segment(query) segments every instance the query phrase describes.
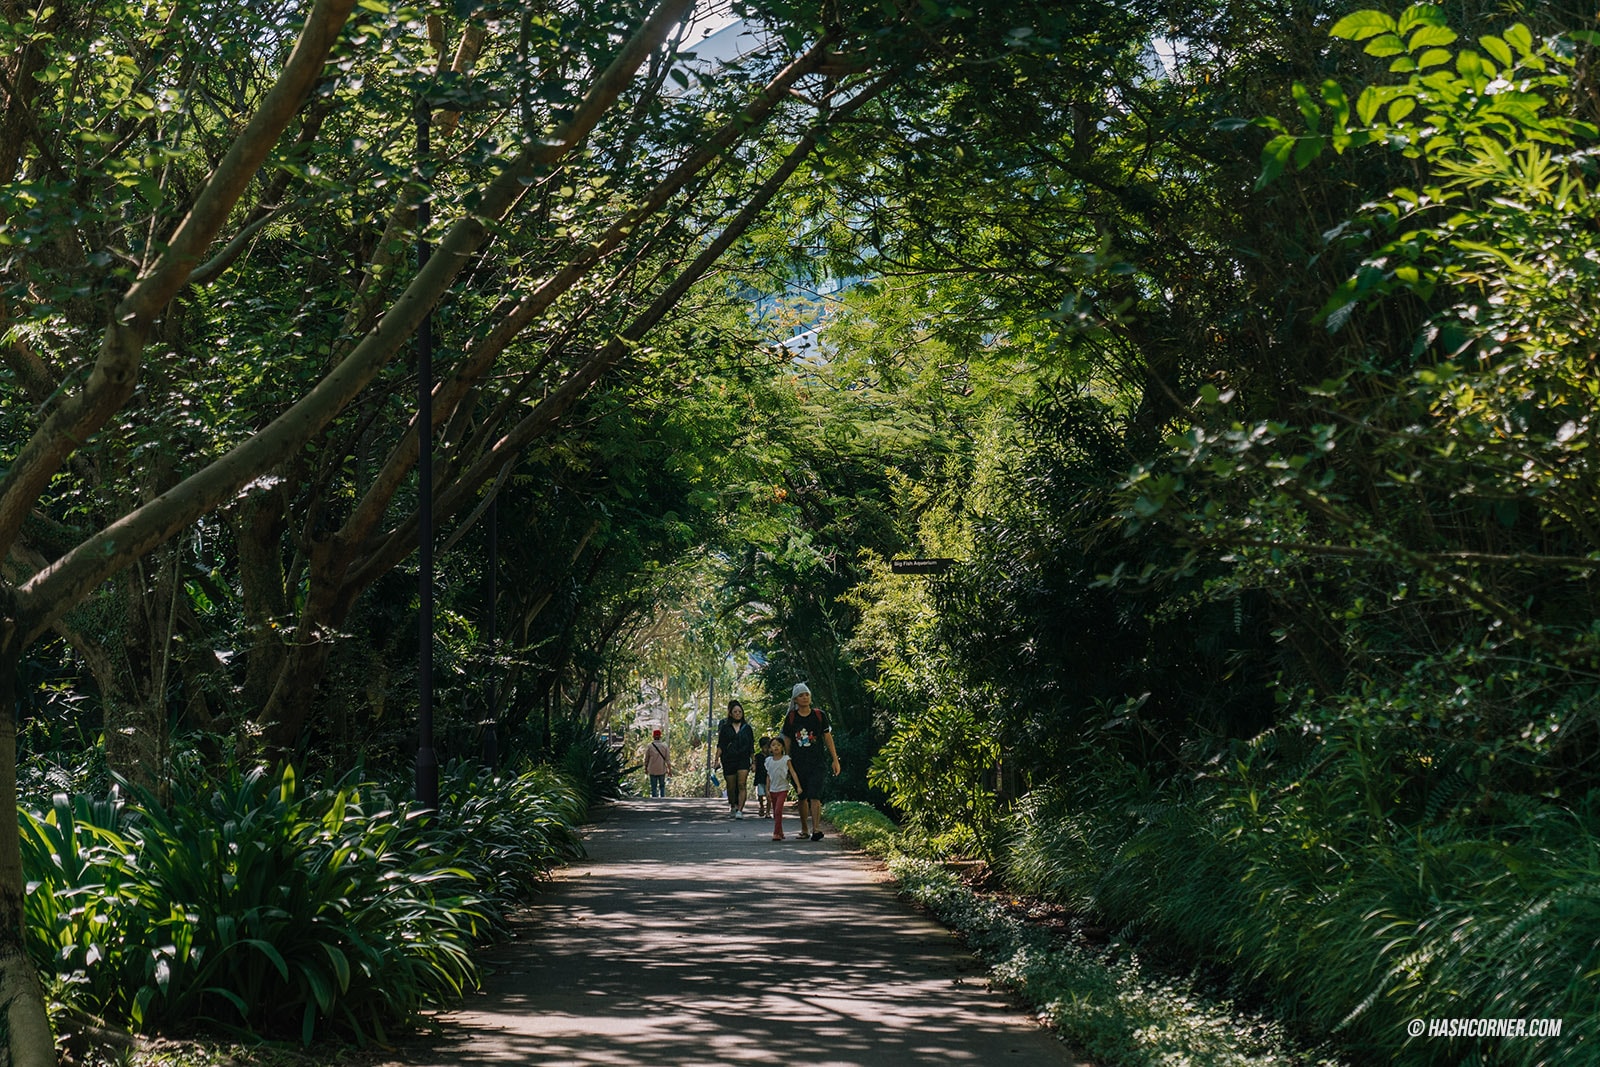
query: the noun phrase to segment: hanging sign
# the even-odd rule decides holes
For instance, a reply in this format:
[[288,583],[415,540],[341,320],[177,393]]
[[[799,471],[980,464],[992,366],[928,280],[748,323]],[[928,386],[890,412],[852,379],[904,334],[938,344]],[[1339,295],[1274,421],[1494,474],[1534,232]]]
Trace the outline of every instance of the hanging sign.
[[890,560],[891,572],[897,574],[935,574],[944,573],[956,560],[949,558],[939,558],[898,558]]

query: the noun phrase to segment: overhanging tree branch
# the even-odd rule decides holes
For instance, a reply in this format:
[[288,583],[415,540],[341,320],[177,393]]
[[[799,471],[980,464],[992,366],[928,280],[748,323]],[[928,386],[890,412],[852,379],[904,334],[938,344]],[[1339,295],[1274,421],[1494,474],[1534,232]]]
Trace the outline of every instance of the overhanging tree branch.
[[[805,134],[729,223],[629,326],[571,374],[510,431],[436,497],[436,516],[447,517],[468,505],[479,487],[511,456],[543,434],[549,432],[606,371],[630,354],[690,289],[750,227],[816,145],[820,130],[814,128]],[[351,581],[362,589],[409,555],[414,545],[417,517],[414,513],[403,525],[390,533],[377,551],[351,573]]]
[[[315,387],[269,425],[202,470],[98,532],[17,589],[16,605],[22,638],[29,641],[104,580],[193,521],[231,499],[240,489],[287,459],[322,431],[370,382],[404,344],[488,236],[488,223],[499,221],[519,199],[538,167],[550,165],[582,141],[621,94],[634,70],[686,13],[693,0],[665,0],[596,80],[565,126],[550,140],[531,146],[487,187],[475,215],[458,220],[445,235],[427,263],[371,331]],[[121,351],[149,325],[133,329],[114,324],[107,337]],[[131,391],[137,353],[133,362],[116,360],[117,371],[127,375],[122,396]],[[0,535],[6,532],[4,506],[13,499],[15,468],[0,503]],[[122,401],[108,405],[101,387],[102,422]],[[136,303],[142,307],[150,298],[147,289]],[[346,13],[355,0],[342,0]]]
[[25,444],[0,485],[0,547],[11,545],[27,513],[68,455],[77,449],[122,406],[133,391],[149,327],[189,277],[191,270],[225,223],[234,206],[320,74],[333,44],[356,0],[320,0],[308,16],[294,50],[279,77],[194,202],[164,250],[147,273],[134,282],[116,308],[104,334],[99,355],[82,392],[59,405]]
[[[826,37],[776,75],[753,101],[723,126],[652,190],[645,200],[610,226],[598,239],[584,244],[566,264],[521,299],[507,298],[490,314],[490,330],[472,348],[448,380],[434,389],[434,427],[441,425],[474,396],[479,381],[515,338],[616,249],[647,219],[658,213],[697,175],[764,120],[784,98],[787,88],[822,64],[834,39]],[[343,535],[354,541],[366,538],[376,526],[416,462],[418,441],[415,431],[402,434],[344,527]]]

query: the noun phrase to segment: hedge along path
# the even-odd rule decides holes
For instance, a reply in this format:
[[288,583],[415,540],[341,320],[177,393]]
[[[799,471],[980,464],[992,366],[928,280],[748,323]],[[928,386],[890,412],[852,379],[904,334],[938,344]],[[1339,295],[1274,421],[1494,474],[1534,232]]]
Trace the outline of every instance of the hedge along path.
[[670,799],[618,803],[586,834],[589,858],[560,873],[551,889],[519,919],[520,939],[490,952],[487,990],[441,1020],[443,1036],[404,1053],[385,1067],[463,1067],[468,1064],[611,1065],[675,1067],[690,1063],[794,1063],[817,1067],[900,1067],[955,1064],[1087,1067],[1066,1045],[987,986],[987,970],[945,929],[899,900],[869,860],[846,848],[831,834],[821,842],[798,841],[798,825],[787,842],[772,842],[769,819],[728,820],[720,800]]

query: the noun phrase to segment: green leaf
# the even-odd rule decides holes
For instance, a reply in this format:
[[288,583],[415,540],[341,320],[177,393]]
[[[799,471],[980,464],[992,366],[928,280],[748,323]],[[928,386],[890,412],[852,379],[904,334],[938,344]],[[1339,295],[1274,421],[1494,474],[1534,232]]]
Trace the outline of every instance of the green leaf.
[[1400,38],[1393,34],[1384,34],[1368,43],[1364,50],[1367,54],[1379,57],[1392,56],[1401,54],[1406,50],[1404,44]]
[[1443,46],[1453,43],[1458,39],[1458,35],[1447,26],[1437,25],[1429,25],[1419,29],[1411,36],[1408,47],[1408,51],[1415,52],[1425,48]]
[[1435,48],[1424,51],[1416,61],[1417,70],[1423,70],[1447,63],[1451,60],[1452,54],[1449,50],[1441,48]]
[[1330,302],[1330,306],[1324,308],[1324,323],[1326,331],[1330,334],[1336,333],[1346,325],[1354,312],[1356,305],[1352,300],[1345,299],[1336,303]]
[[1530,31],[1524,24],[1518,23],[1504,32],[1504,39],[1523,57],[1529,57],[1535,52],[1534,40]]
[[333,986],[328,980],[327,976],[317,968],[301,965],[300,970],[313,995],[315,1004],[325,1014],[331,1011],[336,995]]
[[1342,128],[1348,124],[1350,116],[1350,104],[1342,87],[1335,81],[1330,79],[1324,81],[1321,86],[1322,99],[1332,112],[1333,123],[1337,127]]
[[1474,141],[1475,147],[1481,152],[1502,172],[1509,175],[1515,173],[1516,168],[1512,161],[1500,144],[1492,138],[1481,138]]
[[129,1014],[133,1022],[138,1026],[149,1014],[150,1006],[160,994],[154,986],[144,985],[135,993]]
[[334,969],[334,973],[341,993],[348,992],[351,978],[351,971],[348,959],[343,951],[334,945],[324,942],[319,942]]
[[237,1009],[242,1019],[248,1019],[250,1014],[247,1003],[236,992],[220,986],[206,987],[204,992],[219,996],[228,1001]]
[[1363,124],[1371,125],[1380,106],[1383,101],[1382,91],[1376,86],[1367,86],[1362,91],[1357,100],[1356,108],[1357,114]]
[[1319,156],[1326,144],[1326,138],[1321,136],[1299,138],[1294,148],[1293,159],[1296,170],[1302,169]]
[[257,938],[241,939],[240,944],[247,945],[255,948],[268,958],[283,979],[288,980],[290,971],[287,963],[277,948],[267,941]]
[[1415,71],[1417,68],[1416,61],[1407,56],[1402,56],[1392,61],[1389,67],[1389,71],[1399,73]]
[[1348,15],[1337,21],[1329,32],[1332,37],[1343,39],[1360,41],[1384,33],[1393,33],[1396,29],[1395,19],[1383,12],[1374,10],[1363,10]]
[[1514,64],[1511,50],[1503,39],[1492,35],[1486,35],[1479,38],[1479,43],[1501,66],[1508,67]]
[[1321,109],[1312,98],[1306,86],[1297,82],[1292,85],[1292,94],[1309,130],[1314,133],[1318,131],[1321,118]]
[[1254,187],[1257,190],[1263,189],[1278,177],[1284,170],[1294,149],[1296,138],[1287,134],[1282,134],[1273,138],[1264,146],[1262,154],[1262,171]]
[[1432,4],[1414,4],[1400,14],[1396,31],[1403,35],[1416,26],[1432,26],[1444,24],[1446,16],[1442,7]]

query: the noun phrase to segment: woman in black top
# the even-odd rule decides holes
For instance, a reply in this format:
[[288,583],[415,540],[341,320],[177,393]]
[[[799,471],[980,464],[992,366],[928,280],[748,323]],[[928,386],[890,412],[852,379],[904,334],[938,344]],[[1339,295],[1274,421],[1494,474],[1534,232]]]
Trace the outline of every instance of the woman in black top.
[[727,798],[732,818],[743,819],[747,784],[755,743],[753,730],[745,720],[742,704],[736,700],[729,700],[728,713],[718,729],[717,746],[727,788]]
[[839,775],[841,768],[833,740],[830,722],[826,713],[812,706],[810,689],[804,682],[794,685],[789,708],[782,731],[782,741],[785,751],[791,758],[801,789],[801,795],[796,807],[801,823],[802,835],[813,841],[821,840],[824,835],[820,828],[820,815],[823,797],[829,777]]

